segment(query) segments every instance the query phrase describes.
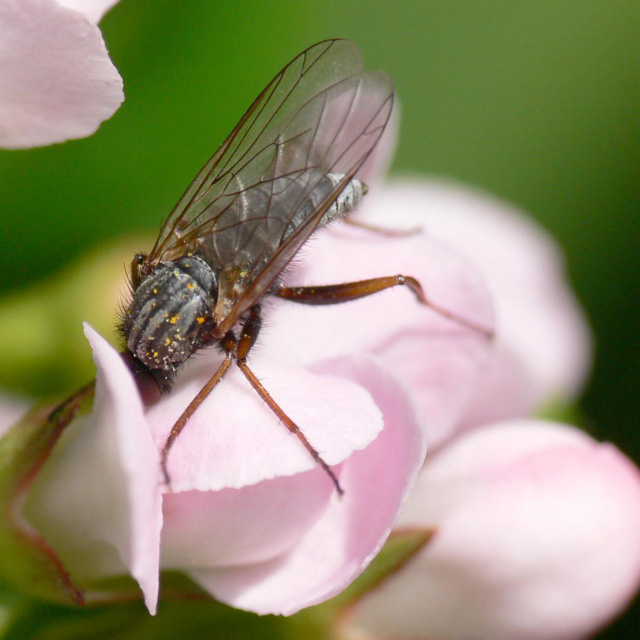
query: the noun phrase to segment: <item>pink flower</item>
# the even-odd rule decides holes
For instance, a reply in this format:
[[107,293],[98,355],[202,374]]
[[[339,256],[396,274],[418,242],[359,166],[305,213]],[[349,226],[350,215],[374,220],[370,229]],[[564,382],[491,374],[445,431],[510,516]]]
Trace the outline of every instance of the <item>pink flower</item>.
[[[553,402],[568,402],[578,393],[586,377],[591,353],[587,326],[564,277],[559,252],[547,236],[521,214],[491,197],[440,182],[397,182],[379,191],[362,212],[367,222],[384,226],[394,223],[405,228],[422,227],[424,233],[458,248],[486,278],[496,308],[496,339],[462,411],[445,429],[426,421],[430,453],[396,529],[433,532],[433,537],[417,555],[353,604],[341,621],[341,635],[350,638],[581,638],[603,626],[626,605],[640,583],[640,474],[633,464],[611,445],[600,445],[576,429],[562,425],[512,418],[524,416]],[[410,375],[405,378],[420,407],[431,392]]]
[[45,145],[70,139],[88,136],[97,129],[101,122],[111,117],[123,101],[122,80],[109,58],[101,33],[95,24],[116,0],[6,0],[0,4],[0,146],[7,148],[23,148]]
[[407,566],[366,595],[352,611],[345,637],[422,638],[520,638],[584,638],[605,624],[628,602],[640,582],[640,474],[633,464],[611,445],[596,443],[582,432],[562,425],[526,420],[497,423],[465,434],[428,460],[397,526],[432,529],[436,535]]
[[[294,419],[338,475],[346,496],[339,498],[327,476],[264,405],[239,372],[233,369],[194,415],[170,453],[171,493],[163,492],[157,453],[178,416],[218,365],[221,357],[214,348],[192,359],[183,370],[172,393],[145,411],[134,383],[119,355],[90,328],[86,329],[99,371],[93,415],[70,426],[30,490],[26,514],[30,521],[60,555],[72,578],[89,589],[101,578],[129,572],[139,582],[149,609],[155,611],[160,568],[183,570],[223,603],[257,612],[290,614],[337,594],[362,572],[387,538],[425,457],[424,426],[403,382],[405,377],[421,381],[431,397],[420,410],[426,423],[446,424],[459,414],[491,345],[485,336],[446,319],[418,304],[411,292],[401,287],[357,302],[309,311],[319,317],[306,325],[296,323],[293,303],[272,300],[265,311],[267,325],[249,363],[281,407]],[[336,231],[331,256],[344,262],[344,272],[320,282],[405,273],[431,285],[432,298],[462,316],[491,328],[491,314],[487,294],[472,270],[450,253],[421,236],[390,240],[363,231]],[[278,334],[280,321],[288,323],[286,334]],[[292,284],[303,273],[287,274]],[[324,325],[321,333],[314,334],[317,323]]]
[[[267,324],[249,362],[259,378],[335,470],[347,495],[340,500],[326,475],[261,402],[240,374],[234,369],[194,415],[170,454],[171,492],[165,491],[159,471],[159,452],[173,423],[221,361],[214,349],[197,356],[185,366],[172,393],[147,410],[121,357],[89,327],[87,333],[99,371],[93,415],[72,424],[37,478],[26,505],[26,515],[60,555],[74,579],[90,591],[103,578],[128,573],[138,581],[150,612],[157,608],[160,569],[182,570],[219,600],[254,612],[289,614],[334,596],[360,574],[379,550],[411,495],[397,527],[433,531],[435,535],[413,560],[356,602],[342,622],[344,634],[392,637],[581,637],[603,625],[624,606],[640,581],[640,480],[636,468],[610,445],[599,445],[573,428],[521,419],[555,402],[570,402],[580,391],[590,363],[589,330],[564,278],[560,254],[550,240],[521,214],[487,196],[449,185],[413,181],[377,188],[361,210],[363,221],[392,229],[421,227],[423,233],[393,238],[338,224],[312,239],[287,271],[287,284],[326,284],[397,274],[416,276],[430,301],[462,319],[457,323],[420,304],[402,286],[350,304],[313,308],[277,300],[264,301]],[[464,325],[465,320],[491,331],[494,322],[489,290],[495,304],[497,335],[494,341]],[[426,438],[433,452],[422,468]]]
[[[549,234],[517,208],[490,195],[452,182],[418,179],[393,182],[361,207],[361,215],[368,223],[405,228],[420,228],[431,238],[456,250],[470,262],[483,278],[491,294],[496,316],[496,343],[466,415],[456,426],[456,430],[499,419],[526,416],[551,404],[573,400],[582,389],[591,365],[591,336],[583,314],[567,282],[561,252]],[[436,446],[452,434],[431,434],[430,447]]]

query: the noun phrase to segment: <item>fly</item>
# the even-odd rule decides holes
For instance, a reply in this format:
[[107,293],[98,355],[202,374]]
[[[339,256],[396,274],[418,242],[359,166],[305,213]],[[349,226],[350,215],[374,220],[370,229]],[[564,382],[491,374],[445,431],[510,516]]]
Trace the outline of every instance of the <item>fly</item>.
[[[175,423],[162,450],[161,465],[168,485],[167,459],[172,446],[195,411],[235,363],[258,394],[330,477],[340,495],[343,491],[336,475],[294,422],[283,411],[248,366],[247,359],[261,329],[261,299],[269,295],[304,304],[317,305],[337,303],[364,297],[398,285],[407,285],[422,304],[429,304],[418,281],[409,276],[399,275],[328,286],[288,287],[280,284],[280,274],[311,235],[334,220],[344,218],[359,204],[367,189],[356,176],[378,142],[388,122],[394,101],[393,81],[383,71],[364,71],[360,51],[347,40],[326,40],[306,49],[285,66],[260,94],[213,157],[202,168],[166,220],[151,253],[135,255],[131,265],[132,299],[122,314],[121,331],[129,360],[137,377],[151,377],[160,391],[167,392],[180,366],[201,348],[218,345],[225,354],[223,362]],[[472,327],[468,322],[444,312],[448,316]]]

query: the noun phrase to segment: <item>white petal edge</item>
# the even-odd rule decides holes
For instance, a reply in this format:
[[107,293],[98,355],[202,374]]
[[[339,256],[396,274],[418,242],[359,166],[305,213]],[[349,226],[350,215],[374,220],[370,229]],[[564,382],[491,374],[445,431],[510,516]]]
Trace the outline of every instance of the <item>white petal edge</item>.
[[93,23],[97,24],[102,18],[119,0],[57,0],[59,4],[82,13]]
[[99,28],[78,11],[61,6],[54,0],[6,0],[0,4],[0,58],[2,69],[0,76],[0,146],[12,149],[35,147],[87,136],[95,132],[101,122],[111,117],[119,107],[124,98],[121,78],[110,60]]

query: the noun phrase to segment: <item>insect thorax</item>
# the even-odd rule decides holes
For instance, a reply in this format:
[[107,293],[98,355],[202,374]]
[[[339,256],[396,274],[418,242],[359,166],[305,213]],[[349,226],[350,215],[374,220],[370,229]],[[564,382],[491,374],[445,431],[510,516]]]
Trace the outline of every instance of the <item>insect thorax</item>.
[[212,324],[211,311],[215,303],[217,284],[216,274],[206,262],[197,256],[188,256],[172,262],[162,263],[151,272],[134,291],[132,300],[124,315],[123,330],[127,348],[145,367],[152,370],[173,371],[203,345]]

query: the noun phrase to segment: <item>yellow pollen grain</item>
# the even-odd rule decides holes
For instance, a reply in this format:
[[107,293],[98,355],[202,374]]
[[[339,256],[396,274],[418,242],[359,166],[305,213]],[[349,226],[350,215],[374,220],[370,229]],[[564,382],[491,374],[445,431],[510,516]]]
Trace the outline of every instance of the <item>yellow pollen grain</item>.
[[201,316],[199,317],[197,317],[196,321],[197,319],[198,324],[203,324],[205,322],[205,318]]
[[167,337],[165,340],[165,345],[168,346],[172,343],[171,342],[170,338]]
[[169,320],[170,323],[172,324],[176,324],[178,320],[179,316],[177,315],[173,315]]
[[192,288],[193,290],[193,284],[190,282],[186,284],[187,288],[191,290]]
[[154,288],[153,291],[154,294],[157,294],[158,293],[158,289],[156,288]]

